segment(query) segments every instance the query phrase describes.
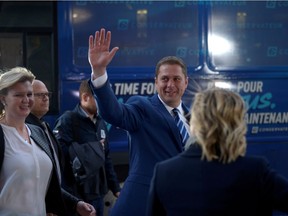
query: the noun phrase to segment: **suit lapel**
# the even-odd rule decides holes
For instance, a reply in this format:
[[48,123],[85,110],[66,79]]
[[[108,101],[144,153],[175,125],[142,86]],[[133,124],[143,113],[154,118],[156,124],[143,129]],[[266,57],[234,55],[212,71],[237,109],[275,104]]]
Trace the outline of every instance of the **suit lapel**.
[[48,144],[48,140],[47,140],[45,135],[41,128],[37,127],[39,126],[30,125],[32,124],[27,124],[31,132],[31,134],[30,136],[39,147],[44,150],[51,159],[53,161],[52,153],[51,152],[50,148]]

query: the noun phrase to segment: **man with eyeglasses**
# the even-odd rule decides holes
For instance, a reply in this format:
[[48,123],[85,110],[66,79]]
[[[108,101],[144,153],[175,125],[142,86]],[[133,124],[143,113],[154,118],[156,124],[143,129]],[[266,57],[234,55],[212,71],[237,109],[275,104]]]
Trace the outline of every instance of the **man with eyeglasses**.
[[[50,141],[51,147],[52,152],[54,152],[54,160],[56,164],[60,182],[61,182],[61,172],[63,161],[63,157],[61,153],[61,149],[52,131],[47,123],[43,120],[43,116],[49,111],[49,100],[53,94],[50,92],[48,92],[46,85],[42,81],[38,80],[34,80],[32,84],[34,97],[34,104],[31,110],[31,112],[26,119],[26,123],[36,125],[42,128]],[[77,211],[81,216],[95,216],[95,210],[93,206],[79,199],[73,195],[67,192],[66,190],[62,189],[62,195],[65,202],[67,208],[67,212],[69,212],[69,215]]]
[[52,96],[52,92],[46,92],[44,93],[34,93],[34,97],[36,97],[42,99],[42,100],[46,98],[47,97],[50,99]]

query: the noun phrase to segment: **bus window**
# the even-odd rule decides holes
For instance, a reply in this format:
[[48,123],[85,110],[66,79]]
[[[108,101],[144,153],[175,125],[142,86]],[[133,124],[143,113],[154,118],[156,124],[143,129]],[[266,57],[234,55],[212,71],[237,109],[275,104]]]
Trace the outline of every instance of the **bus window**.
[[288,3],[284,1],[211,1],[211,11],[208,23],[210,33],[208,36],[208,47],[211,58],[211,66],[219,70],[223,69],[227,69],[248,68],[246,69],[257,68],[266,69],[270,67],[283,67],[288,65],[287,59],[288,53],[287,39],[288,29],[288,20],[287,13]]
[[18,27],[18,28],[23,27],[25,28],[30,27],[53,27],[53,3],[46,1],[30,1],[32,2],[26,1],[0,1],[0,27],[9,27],[13,28]]
[[[0,33],[0,66],[2,69],[15,67],[17,65],[23,65],[23,43],[22,34],[18,33]],[[13,58],[10,57],[13,56]]]
[[200,27],[198,24],[198,5],[191,1],[93,1],[74,1],[71,5],[72,14],[70,16],[72,20],[74,63],[78,66],[88,66],[87,55],[88,46],[87,41],[89,35],[94,34],[96,29],[105,28],[111,31],[113,39],[110,47],[119,46],[120,49],[111,63],[111,66],[122,67],[155,67],[158,60],[167,55],[175,55],[184,59],[188,66],[196,68],[200,64],[199,60],[200,40]]
[[55,40],[57,35],[56,29],[55,4],[57,3],[51,2],[36,2],[38,1],[24,2],[2,1],[0,4],[0,65],[1,69],[11,68],[18,66],[23,66],[32,71],[36,78],[42,80],[46,85],[48,89],[54,93],[52,99],[49,113],[54,114],[59,112],[57,93],[58,94],[57,52],[56,47],[57,40]]

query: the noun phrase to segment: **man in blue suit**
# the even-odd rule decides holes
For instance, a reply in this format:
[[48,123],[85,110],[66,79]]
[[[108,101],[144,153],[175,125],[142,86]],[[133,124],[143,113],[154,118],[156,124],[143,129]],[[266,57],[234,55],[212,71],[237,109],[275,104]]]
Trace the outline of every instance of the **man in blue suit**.
[[153,172],[154,166],[157,162],[170,158],[182,152],[183,146],[182,138],[174,118],[172,108],[178,108],[180,112],[180,118],[183,120],[185,127],[189,129],[188,122],[185,117],[188,113],[188,108],[184,106],[181,99],[187,87],[188,83],[187,68],[182,60],[174,56],[169,56],[164,58],[159,61],[156,67],[155,84],[158,93],[151,97],[135,96],[131,97],[125,104],[119,103],[111,87],[107,77],[106,67],[113,58],[119,48],[115,46],[110,52],[111,32],[105,33],[105,28],[95,32],[95,37],[89,36],[89,60],[92,70],[90,85],[94,92],[100,113],[104,120],[113,125],[128,131],[130,146],[130,168],[128,177],[111,213],[112,216],[138,216],[145,215],[146,204],[149,187]]

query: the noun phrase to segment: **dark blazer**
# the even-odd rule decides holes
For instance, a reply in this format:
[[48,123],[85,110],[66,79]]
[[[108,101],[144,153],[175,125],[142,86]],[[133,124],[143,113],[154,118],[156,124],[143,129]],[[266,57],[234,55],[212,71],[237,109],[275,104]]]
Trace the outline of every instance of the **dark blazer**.
[[47,154],[50,158],[53,164],[53,167],[51,179],[45,199],[46,205],[46,209],[47,213],[53,213],[59,215],[65,215],[65,209],[64,204],[62,198],[61,189],[58,176],[56,169],[56,165],[54,160],[48,143],[49,143],[42,129],[37,126],[29,124],[27,124],[31,132],[30,138],[32,138],[37,145],[45,152],[47,153]]
[[[103,87],[95,89],[90,82],[90,85],[96,97],[99,111],[104,120],[113,125],[128,131],[129,141],[129,150],[130,158],[129,164],[130,168],[128,177],[125,182],[124,187],[122,188],[120,196],[114,206],[111,215],[136,216],[145,215],[146,201],[149,187],[153,172],[154,166],[157,162],[170,158],[182,152],[182,144],[180,134],[176,124],[173,118],[159,99],[157,94],[151,97],[137,96],[133,96],[124,104],[118,102],[108,80]],[[188,112],[187,106],[183,109]]]
[[[38,126],[44,131],[45,131],[45,129],[43,125],[43,123],[46,124],[48,131],[50,137],[55,150],[59,161],[61,166],[63,166],[63,157],[62,153],[61,148],[51,129],[49,125],[43,120],[45,119],[40,119],[35,116],[31,112],[27,117],[25,121],[27,123],[32,124]],[[48,138],[46,134],[45,134],[47,138]],[[62,169],[64,168],[62,167],[61,167]]]
[[[61,193],[66,207],[65,210],[68,211],[76,212],[76,206],[80,199],[67,192],[67,191],[62,188],[61,189]],[[64,165],[61,149],[56,138],[54,137],[53,133],[50,128],[49,125],[46,126],[48,126],[47,128],[51,138],[58,157],[58,159],[60,163],[61,169],[63,168],[63,163]],[[35,125],[39,127],[44,131],[45,129],[43,125],[42,126],[43,121],[45,124],[44,120],[41,119],[41,120],[31,113],[30,113],[26,119],[25,121],[30,125]],[[46,138],[47,142],[50,143],[46,134],[44,132],[43,134]],[[55,163],[54,158],[52,155],[51,156],[53,159],[53,163]],[[49,149],[50,151],[54,151],[50,148]],[[66,215],[68,216],[67,213],[66,211]]]
[[162,216],[166,215],[173,216],[246,216],[272,216],[272,209],[288,212],[288,181],[283,177],[272,170],[265,158],[248,156],[244,157],[240,157],[234,162],[228,164],[224,164],[217,161],[208,162],[201,160],[201,152],[200,147],[196,145],[192,145],[187,151],[173,158],[157,164],[155,168],[148,199],[147,216]]

